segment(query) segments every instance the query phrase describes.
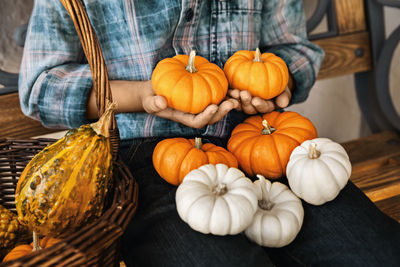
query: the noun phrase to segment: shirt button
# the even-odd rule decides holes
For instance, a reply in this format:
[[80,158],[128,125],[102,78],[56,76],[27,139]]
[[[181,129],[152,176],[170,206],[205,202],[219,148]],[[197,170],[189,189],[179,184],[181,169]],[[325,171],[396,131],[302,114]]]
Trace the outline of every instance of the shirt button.
[[186,20],[187,22],[191,21],[194,15],[194,12],[192,8],[189,8],[186,12]]

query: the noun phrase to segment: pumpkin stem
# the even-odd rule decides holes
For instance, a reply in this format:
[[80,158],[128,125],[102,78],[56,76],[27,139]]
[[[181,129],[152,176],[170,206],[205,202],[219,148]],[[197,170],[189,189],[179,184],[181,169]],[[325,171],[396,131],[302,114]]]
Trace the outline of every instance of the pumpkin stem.
[[212,189],[212,193],[216,194],[218,196],[224,195],[227,191],[227,187],[225,183],[222,183],[217,185]]
[[95,123],[90,124],[91,128],[97,133],[95,134],[101,135],[105,137],[109,137],[109,131],[110,125],[112,121],[112,115],[117,105],[116,103],[107,102],[107,106],[105,111],[98,121]]
[[201,149],[202,147],[202,139],[198,137],[195,137],[195,143],[194,147],[198,149]]
[[311,142],[309,148],[309,153],[308,155],[310,159],[316,159],[320,157],[321,153],[321,152],[316,149],[317,145],[316,143]]
[[264,128],[262,131],[262,134],[265,135],[272,134],[275,130],[276,132],[276,129],[269,125],[268,121],[264,119],[262,122],[262,124]]
[[194,63],[196,54],[195,50],[192,50],[190,53],[188,63],[185,68],[187,72],[193,73],[197,72],[197,68],[196,70]]
[[42,249],[40,246],[39,242],[39,238],[38,234],[34,231],[33,232],[33,247],[32,251],[36,251]]
[[263,62],[261,58],[261,53],[259,49],[260,48],[256,48],[255,55],[253,62]]
[[258,201],[258,205],[261,209],[266,210],[270,210],[273,208],[274,204],[274,203],[271,202],[268,197],[268,193],[266,190],[266,181],[265,177],[259,174],[257,174],[257,179],[258,177],[260,181],[260,185],[262,193],[262,199]]

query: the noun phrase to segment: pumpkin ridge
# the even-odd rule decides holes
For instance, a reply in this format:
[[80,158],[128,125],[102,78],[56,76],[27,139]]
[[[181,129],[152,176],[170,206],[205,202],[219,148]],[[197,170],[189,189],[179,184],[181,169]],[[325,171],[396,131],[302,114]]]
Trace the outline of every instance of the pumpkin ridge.
[[[173,97],[175,92],[176,91],[182,89],[178,86],[177,86],[181,81],[183,79],[189,77],[193,85],[193,82],[192,75],[188,76],[187,74],[183,72],[183,74],[176,80],[175,84],[176,85],[171,88],[170,93],[169,101],[167,102],[170,102],[172,107],[175,108],[176,108],[176,102],[177,100]],[[190,96],[189,99],[185,99],[186,105],[187,108],[188,104],[189,100],[191,105],[193,102],[193,87],[192,88],[192,89],[186,91],[190,92]],[[183,99],[178,99],[179,104],[182,100]],[[175,100],[174,102],[172,101]],[[185,89],[187,89],[186,87]]]
[[[23,177],[24,186],[20,188],[21,189],[17,192],[16,190],[16,199],[15,201],[16,203],[24,201],[19,199],[20,197],[20,192],[25,190],[26,186],[29,186],[30,182],[32,178],[37,176],[37,174],[38,170],[41,175],[38,176],[42,177],[41,168],[49,169],[48,165],[49,166],[51,166],[56,159],[63,155],[71,150],[71,148],[69,147],[62,149],[58,154],[56,154],[48,160],[43,164],[42,163],[41,167],[36,169],[37,170],[31,173],[33,174],[29,177]],[[16,205],[17,211],[21,209],[20,208],[18,204],[17,207]],[[26,213],[24,212],[20,211],[24,214]],[[32,203],[28,203],[31,205],[32,205]]]
[[297,146],[299,146],[301,142],[302,141],[297,140],[291,136],[286,134],[285,132],[282,132],[278,130],[277,129],[274,133],[275,135],[279,135],[290,139],[296,142],[297,144]]
[[[253,160],[252,153],[249,153],[249,166],[251,170],[251,172],[253,175],[256,174],[256,173],[253,168]],[[251,146],[251,147],[250,151],[253,151],[256,144],[257,143],[258,143],[263,136],[262,135],[257,137],[256,137],[252,140],[254,140],[252,145]]]
[[[217,90],[219,91],[218,89],[216,90],[212,90],[211,87],[213,86],[208,82],[209,81],[202,76],[204,75],[197,75],[198,78],[204,81],[207,86],[204,87],[207,89],[207,90],[210,97],[209,98],[207,101],[207,102],[212,102],[211,103],[215,101],[217,97],[213,95],[213,91],[217,94]],[[218,83],[215,83],[220,87],[219,81]],[[195,88],[194,85],[193,83],[193,88]],[[193,102],[193,98],[192,96],[192,100]],[[193,82],[193,79],[192,80]],[[210,100],[211,98],[211,101]]]
[[209,218],[208,225],[208,230],[209,228],[211,233],[211,224],[213,220],[213,217],[216,206],[215,204],[216,204],[217,197],[215,196],[213,196],[213,199],[212,210],[210,214],[211,214]]
[[[110,187],[109,186],[109,181],[106,180],[108,179],[104,179],[104,175],[108,171],[102,168],[98,168],[98,169],[91,170],[93,175],[96,179],[94,182],[94,186],[96,186],[100,183],[103,182],[106,188]],[[99,201],[99,202],[95,204],[93,202],[91,209],[98,209],[97,214],[96,212],[95,216],[99,216],[100,214],[99,213],[102,208],[102,204],[100,208],[100,202],[101,203],[105,203],[103,202],[105,195],[106,194],[101,194],[103,195],[99,195],[99,197],[94,199],[96,201],[100,200]],[[93,165],[97,166],[101,166],[100,162],[106,162],[108,157],[111,155],[111,151],[109,149],[107,154],[103,153],[102,156],[104,157],[96,157],[94,163],[93,161]],[[90,205],[91,207],[90,200],[90,194],[84,194],[82,204],[84,208],[78,211],[82,212],[82,210],[89,210]],[[99,146],[93,146],[94,149],[92,153],[95,155],[99,155],[98,151],[99,151],[101,147]],[[99,205],[98,207],[93,207],[93,205]],[[97,187],[96,189],[98,192]]]
[[[52,148],[49,153],[48,151],[49,150],[47,149],[58,146],[63,144],[61,143],[65,143],[65,137],[63,137],[63,138],[54,143],[47,147],[41,152],[35,155],[32,159],[27,165],[20,176],[15,192],[15,196],[17,199],[20,191],[24,188],[26,184],[26,183],[30,180],[25,177],[31,177],[33,173],[36,173],[38,169],[39,169],[49,160],[47,159],[51,159],[58,153],[59,149],[53,151],[55,152],[49,155],[45,155],[44,150],[49,154],[52,150],[53,152]],[[32,166],[33,162],[37,162],[38,161],[41,163],[36,166]]]
[[279,152],[277,148],[275,136],[272,134],[270,135],[273,140],[273,146],[275,150],[275,154],[277,155],[280,165],[281,172],[285,174],[286,172],[286,170],[284,170],[281,157],[280,156]]
[[229,232],[232,232],[232,228],[234,224],[233,225],[232,218],[232,210],[229,204],[229,201],[226,200],[226,197],[230,195],[228,194],[224,194],[226,195],[221,196],[221,200],[222,198],[228,208],[227,210],[228,210],[230,220],[229,218],[228,222],[229,220]]
[[[337,180],[336,176],[332,170],[329,164],[328,164],[323,160],[319,160],[329,171],[330,175],[334,178],[332,179],[337,187],[337,188],[341,188],[338,181]],[[341,163],[337,161],[335,162],[338,162],[340,166],[344,169]],[[345,169],[346,175],[347,173],[347,172]]]
[[[209,195],[208,194],[204,194],[202,195],[201,195],[194,200],[192,202],[186,209],[186,211],[190,213],[190,211],[191,211],[194,204],[198,201],[203,198],[209,197]],[[189,214],[185,214],[188,216],[185,216],[186,221],[189,216]]]
[[[218,79],[215,75],[213,75],[210,73],[201,73],[200,77],[205,81],[208,86],[208,90],[210,94],[212,102],[217,102],[222,97],[217,97],[222,94],[220,93],[221,91],[223,92],[224,90]],[[211,79],[214,80],[214,84],[217,85],[218,89],[214,90],[211,89],[212,86],[209,80]],[[208,78],[205,78],[206,77]]]
[[[182,162],[185,157],[183,157],[182,160],[179,161],[179,168],[176,168],[177,172],[173,175],[168,175],[168,179],[171,180],[177,180],[178,182],[181,181],[179,175],[182,163]],[[167,153],[167,151],[175,145],[174,142],[171,142],[164,150],[162,154],[159,156],[160,160],[164,158],[165,153]],[[190,143],[189,146],[186,147],[186,151],[184,152],[185,156],[188,152],[188,151],[192,149],[192,145]],[[163,176],[165,172],[163,170]],[[177,179],[175,178],[176,176],[177,178]],[[184,143],[183,141],[182,143]]]
[[[61,195],[70,195],[71,192],[74,187],[72,186],[68,186],[68,183],[70,183],[75,184],[77,180],[77,176],[83,165],[88,157],[90,152],[91,152],[91,149],[87,149],[86,148],[78,163],[74,168],[72,172],[69,177],[71,178],[69,179],[68,179],[67,183],[63,188],[63,189],[60,194]],[[93,148],[94,143],[99,139],[97,138],[92,138],[90,145]],[[54,210],[58,210],[57,209],[61,203],[59,203],[55,202],[53,208]],[[73,183],[72,182],[71,180],[73,180]]]
[[[199,152],[200,153],[207,154],[200,149],[194,148],[196,147],[192,146],[188,148],[188,150],[183,154],[185,155],[179,163],[178,174],[177,172],[178,177],[178,181],[181,183],[184,179],[187,173],[185,175],[181,175],[183,164],[185,161],[189,156],[192,150],[196,151],[192,153],[196,153],[198,149]],[[198,166],[199,167],[202,165]]]

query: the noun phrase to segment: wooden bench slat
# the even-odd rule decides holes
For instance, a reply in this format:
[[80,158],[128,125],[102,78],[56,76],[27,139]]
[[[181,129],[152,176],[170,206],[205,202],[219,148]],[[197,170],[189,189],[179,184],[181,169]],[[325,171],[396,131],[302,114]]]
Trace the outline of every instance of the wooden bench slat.
[[19,102],[18,93],[11,93],[13,94],[0,95],[0,107],[1,112],[0,119],[0,138],[28,138],[34,136],[45,134],[60,130],[47,129],[42,126],[40,122],[34,120],[27,117],[22,113]]
[[351,33],[366,30],[365,16],[364,9],[364,5],[363,0],[335,0],[335,8],[337,16],[337,22],[340,35],[341,34]]
[[400,195],[387,199],[381,201],[375,202],[375,205],[383,212],[389,216],[396,220],[400,223]]
[[[316,40],[312,41],[323,48],[325,52],[325,57],[318,75],[318,79],[328,78],[360,72],[371,70],[371,62],[369,36],[368,32],[359,32],[361,33],[349,34]],[[360,52],[359,56],[355,55]]]

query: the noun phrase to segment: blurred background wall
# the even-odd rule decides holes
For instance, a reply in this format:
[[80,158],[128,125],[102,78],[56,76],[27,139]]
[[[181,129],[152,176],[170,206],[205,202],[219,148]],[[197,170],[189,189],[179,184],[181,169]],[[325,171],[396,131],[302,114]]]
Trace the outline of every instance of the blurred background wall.
[[[353,75],[348,75],[337,78],[318,80],[312,89],[309,98],[303,103],[291,106],[288,110],[296,111],[311,119],[316,126],[320,136],[331,138],[339,142],[350,140],[369,134],[369,130],[363,122],[356,98]],[[33,0],[0,0],[0,69],[17,74],[22,54],[22,49],[15,44],[13,40],[13,35],[15,28],[27,22],[33,5]],[[400,114],[400,46],[397,46],[391,67],[390,86],[393,101]],[[400,10],[398,9],[385,7],[386,37],[400,24]],[[318,0],[304,0],[305,11],[307,16],[310,16],[315,8]],[[324,32],[327,28],[325,19],[313,32]],[[57,133],[51,136],[57,137]]]

